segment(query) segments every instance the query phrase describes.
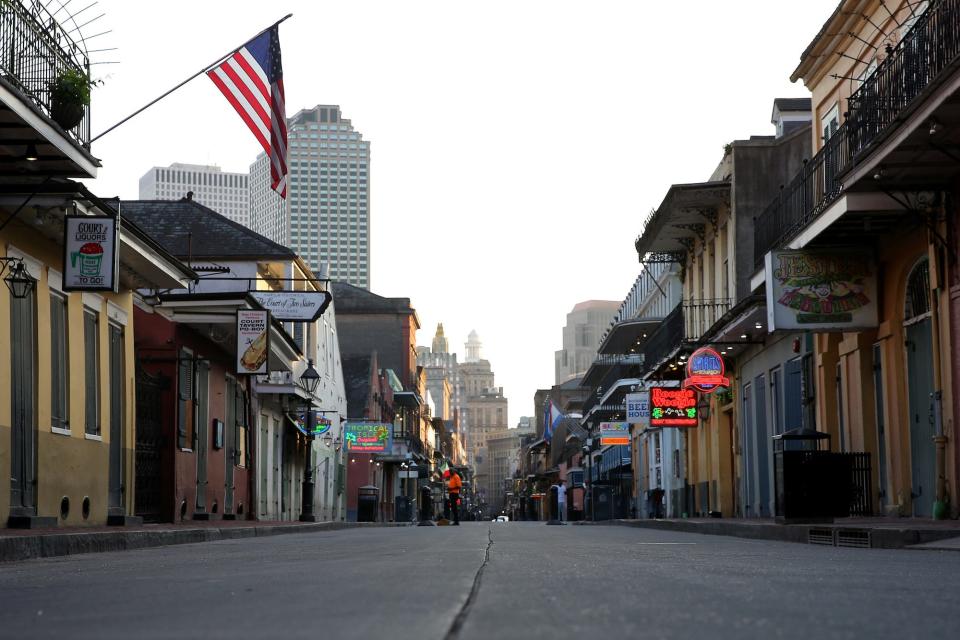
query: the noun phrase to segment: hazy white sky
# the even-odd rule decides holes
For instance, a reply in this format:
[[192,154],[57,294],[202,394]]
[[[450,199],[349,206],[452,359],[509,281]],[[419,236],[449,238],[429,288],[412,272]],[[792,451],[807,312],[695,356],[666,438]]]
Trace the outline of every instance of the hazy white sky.
[[[89,35],[113,29],[90,42],[90,48],[119,47],[94,58],[120,62],[96,66],[94,76],[105,80],[92,96],[93,130],[96,134],[291,11],[295,16],[280,27],[288,114],[322,103],[336,104],[371,144],[372,290],[380,295],[409,297],[422,320],[419,343],[428,345],[439,321],[462,358],[467,333],[476,328],[510,404],[510,424],[533,411],[533,391],[554,384],[554,358],[567,312],[580,300],[623,300],[639,271],[633,242],[648,211],[657,206],[671,183],[705,181],[721,157],[724,143],[753,134],[773,134],[770,118],[773,97],[807,96],[806,89],[787,80],[803,51],[839,0],[621,1],[418,1],[183,1],[101,0],[83,16],[107,15],[82,30]],[[104,165],[92,187],[100,196],[138,197],[138,178],[152,166],[180,162],[219,164],[224,170],[245,171],[258,152],[258,144],[212,82],[202,77],[92,145]],[[69,8],[79,10],[94,0],[73,0]]]

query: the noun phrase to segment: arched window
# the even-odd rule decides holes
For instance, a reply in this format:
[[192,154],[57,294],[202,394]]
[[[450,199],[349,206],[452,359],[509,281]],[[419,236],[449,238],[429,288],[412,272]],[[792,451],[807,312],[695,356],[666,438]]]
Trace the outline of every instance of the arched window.
[[904,322],[921,317],[930,312],[929,260],[925,257],[915,265],[908,278],[905,300],[904,317]]

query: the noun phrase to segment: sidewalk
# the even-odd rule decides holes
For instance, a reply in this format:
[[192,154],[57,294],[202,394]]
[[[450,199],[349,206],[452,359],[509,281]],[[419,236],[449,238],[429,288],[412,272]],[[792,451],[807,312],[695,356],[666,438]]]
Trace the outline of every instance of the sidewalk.
[[906,518],[843,518],[827,524],[779,524],[770,519],[734,519],[693,518],[689,519],[633,520],[615,520],[607,524],[714,535],[849,547],[895,549],[910,548],[925,549],[960,550],[960,520],[933,520]]
[[57,528],[33,530],[17,529],[0,529],[0,562],[10,562],[28,559],[69,555],[73,554],[140,549],[153,547],[253,537],[320,532],[365,527],[406,526],[403,524],[383,523],[327,522],[312,523],[269,521],[239,521],[222,521],[152,524],[130,527]]

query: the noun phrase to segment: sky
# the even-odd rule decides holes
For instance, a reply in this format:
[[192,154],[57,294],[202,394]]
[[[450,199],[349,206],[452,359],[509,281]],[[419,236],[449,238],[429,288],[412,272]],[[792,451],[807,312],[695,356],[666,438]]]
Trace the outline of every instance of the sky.
[[[801,4],[755,0],[661,2],[605,0],[377,1],[183,1],[101,0],[76,19],[79,24],[104,14],[82,29],[90,49],[117,49],[93,53],[93,77],[103,82],[92,91],[92,130],[95,135],[237,47],[287,13],[294,15],[280,27],[288,115],[319,104],[336,104],[370,143],[371,291],[387,297],[409,297],[421,321],[418,344],[429,345],[439,321],[462,360],[467,333],[476,329],[509,404],[509,425],[534,412],[533,393],[554,383],[554,359],[567,314],[577,302],[592,299],[623,300],[640,271],[633,243],[648,212],[659,205],[670,184],[707,180],[731,140],[773,133],[770,116],[774,97],[808,97],[807,89],[788,80],[802,53],[839,0],[805,0]],[[215,164],[227,171],[246,171],[259,151],[258,143],[210,80],[201,76],[92,145],[103,165],[90,187],[102,197],[137,198],[139,178],[151,168],[177,162]],[[95,0],[72,0],[67,8],[77,12]]]

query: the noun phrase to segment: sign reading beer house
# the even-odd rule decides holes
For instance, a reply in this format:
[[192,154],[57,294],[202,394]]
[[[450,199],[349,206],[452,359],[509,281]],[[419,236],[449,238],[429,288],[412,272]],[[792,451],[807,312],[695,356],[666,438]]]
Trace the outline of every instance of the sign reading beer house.
[[93,291],[116,291],[118,262],[117,245],[117,219],[112,217],[74,216],[66,216],[65,221],[63,287],[66,291],[82,290]]

